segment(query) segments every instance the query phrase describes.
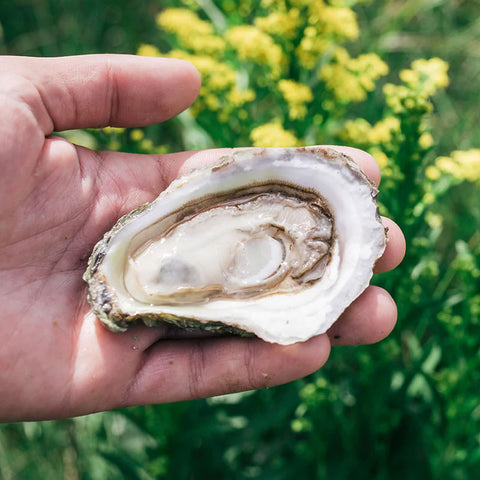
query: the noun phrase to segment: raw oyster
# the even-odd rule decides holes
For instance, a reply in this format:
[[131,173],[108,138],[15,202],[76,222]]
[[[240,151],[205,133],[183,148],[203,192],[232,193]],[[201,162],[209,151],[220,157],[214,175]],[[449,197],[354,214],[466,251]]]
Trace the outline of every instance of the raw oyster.
[[349,157],[329,148],[302,149],[286,148],[282,149],[246,149],[224,158],[216,165],[195,170],[173,182],[156,200],[122,217],[95,247],[83,278],[89,285],[88,299],[95,314],[111,330],[124,331],[132,321],[141,320],[149,326],[166,321],[181,326],[221,331],[250,332],[269,342],[291,344],[325,332],[349,305],[369,284],[375,262],[384,252],[386,237],[376,206],[377,189]]

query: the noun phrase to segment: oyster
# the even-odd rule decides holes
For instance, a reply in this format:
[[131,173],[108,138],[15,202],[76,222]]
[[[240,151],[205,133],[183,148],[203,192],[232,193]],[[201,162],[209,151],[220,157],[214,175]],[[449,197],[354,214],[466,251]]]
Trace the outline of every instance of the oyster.
[[215,166],[195,170],[175,181],[153,202],[142,206],[121,218],[96,246],[90,258],[84,277],[89,286],[88,297],[94,313],[111,330],[124,331],[132,321],[141,320],[149,326],[167,321],[181,326],[221,331],[250,332],[267,341],[283,344],[295,343],[325,332],[349,305],[368,286],[376,260],[383,254],[387,237],[378,214],[376,202],[377,189],[349,157],[328,148],[302,149],[286,148],[282,149],[247,149],[224,158]]

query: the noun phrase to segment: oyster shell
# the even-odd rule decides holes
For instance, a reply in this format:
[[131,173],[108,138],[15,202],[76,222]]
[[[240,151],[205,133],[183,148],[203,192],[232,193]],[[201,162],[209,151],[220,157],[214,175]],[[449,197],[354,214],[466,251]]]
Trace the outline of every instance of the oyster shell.
[[382,255],[386,242],[385,230],[380,220],[376,203],[377,189],[349,157],[328,148],[304,149],[287,148],[283,149],[247,149],[223,158],[217,165],[196,170],[176,180],[154,202],[142,206],[121,218],[96,246],[90,258],[84,278],[88,285],[88,299],[97,317],[112,331],[124,331],[132,321],[141,320],[149,326],[166,321],[180,326],[222,331],[250,332],[267,341],[283,344],[295,343],[325,332],[349,305],[368,286],[376,260]]

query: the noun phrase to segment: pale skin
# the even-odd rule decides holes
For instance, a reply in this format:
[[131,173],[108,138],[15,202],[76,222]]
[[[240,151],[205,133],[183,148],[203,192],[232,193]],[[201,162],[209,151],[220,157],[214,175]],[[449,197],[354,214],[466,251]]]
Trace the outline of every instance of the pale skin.
[[[82,276],[92,247],[120,216],[142,203],[153,200],[174,178],[195,166],[211,163],[226,153],[227,149],[146,156],[112,152],[96,152],[76,146],[61,138],[52,136],[52,132],[76,128],[112,126],[137,127],[160,122],[181,112],[194,101],[200,86],[200,77],[191,65],[180,60],[101,55],[50,59],[0,57],[0,322],[0,421],[37,420],[69,417],[126,406],[178,401],[277,385],[313,373],[327,361],[331,345],[367,344],[377,342],[389,334],[396,322],[396,306],[389,294],[381,288],[369,287],[327,333],[290,347],[270,344],[255,338],[219,337],[183,332],[171,327],[147,328],[139,324],[120,334],[107,331],[90,312]],[[401,231],[391,220],[384,219],[389,239],[386,251],[375,267],[379,273],[394,268],[404,256],[405,244]],[[380,180],[379,168],[368,154],[352,148],[334,147],[351,156],[376,183]]]

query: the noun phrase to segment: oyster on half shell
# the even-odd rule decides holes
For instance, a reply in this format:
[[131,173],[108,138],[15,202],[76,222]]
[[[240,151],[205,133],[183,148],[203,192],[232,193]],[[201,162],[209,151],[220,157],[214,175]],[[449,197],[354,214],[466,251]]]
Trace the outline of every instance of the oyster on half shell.
[[141,320],[148,325],[170,322],[180,326],[222,331],[249,332],[269,342],[291,344],[325,332],[349,305],[368,286],[376,260],[383,254],[387,237],[378,214],[376,201],[377,189],[349,157],[328,148],[304,149],[286,148],[282,149],[247,149],[224,158],[214,166],[198,169],[176,180],[153,202],[142,206],[121,218],[96,246],[90,258],[84,278],[88,285],[88,297],[94,313],[111,330],[124,331],[132,321]]

